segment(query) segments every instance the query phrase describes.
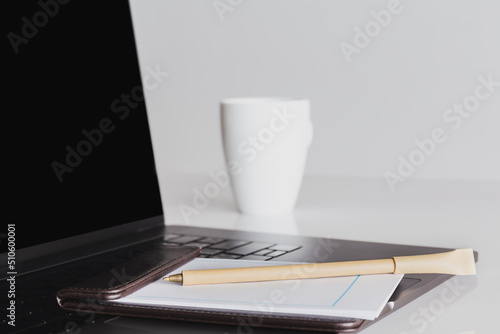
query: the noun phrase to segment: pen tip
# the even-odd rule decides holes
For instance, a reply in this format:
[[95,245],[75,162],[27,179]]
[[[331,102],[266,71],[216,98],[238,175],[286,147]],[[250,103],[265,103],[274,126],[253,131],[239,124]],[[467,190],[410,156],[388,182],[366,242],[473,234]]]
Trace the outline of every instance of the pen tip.
[[165,281],[181,283],[183,282],[183,278],[182,274],[177,274],[173,275],[167,276],[162,279]]

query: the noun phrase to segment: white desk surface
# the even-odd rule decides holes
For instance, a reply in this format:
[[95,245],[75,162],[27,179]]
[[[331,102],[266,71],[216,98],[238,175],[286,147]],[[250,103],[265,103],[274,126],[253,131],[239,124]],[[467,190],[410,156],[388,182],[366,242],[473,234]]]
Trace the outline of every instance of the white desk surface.
[[165,175],[159,174],[167,225],[185,225],[311,236],[368,241],[454,248],[473,248],[480,253],[476,276],[455,277],[362,332],[368,334],[388,333],[405,334],[423,333],[434,334],[470,334],[497,332],[500,301],[500,182],[409,179],[392,193],[383,179],[339,178],[320,176],[305,176],[295,211],[291,215],[276,217],[245,216],[238,213],[229,187],[222,188],[219,195],[209,200],[208,206],[186,220],[180,215],[179,207],[182,203],[192,206],[195,188],[201,189],[212,180],[209,175]]

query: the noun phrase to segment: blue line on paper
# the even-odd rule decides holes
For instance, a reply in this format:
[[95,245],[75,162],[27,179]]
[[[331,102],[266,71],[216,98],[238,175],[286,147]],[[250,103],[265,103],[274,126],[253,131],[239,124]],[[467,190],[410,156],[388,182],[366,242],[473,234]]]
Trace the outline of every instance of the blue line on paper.
[[344,292],[332,305],[332,307],[336,307],[335,306],[344,296],[351,288],[353,286],[360,276],[359,274],[350,285]]

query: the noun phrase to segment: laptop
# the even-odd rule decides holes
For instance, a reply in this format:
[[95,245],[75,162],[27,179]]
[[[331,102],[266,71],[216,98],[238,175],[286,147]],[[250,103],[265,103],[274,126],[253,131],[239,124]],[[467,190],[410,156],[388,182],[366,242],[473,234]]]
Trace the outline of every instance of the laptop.
[[[2,306],[2,333],[190,333],[238,333],[243,330],[237,326],[121,317],[61,310],[56,301],[55,292],[106,270],[114,265],[145,253],[158,245],[193,245],[201,247],[201,257],[293,261],[306,261],[314,256],[324,262],[383,258],[439,252],[447,249],[384,244],[202,228],[189,226],[170,226],[164,216],[150,133],[129,5],[128,1],[97,2],[91,1],[10,1],[3,13],[7,15],[4,34],[4,52],[7,56],[6,81],[7,87],[9,140],[4,143],[12,153],[8,182],[13,188],[7,190],[13,200],[8,206],[13,212],[1,232],[1,276]],[[394,293],[378,321],[448,279],[449,275],[406,275]],[[356,332],[375,322],[351,319],[346,331]],[[289,330],[251,327],[252,333],[289,333]]]

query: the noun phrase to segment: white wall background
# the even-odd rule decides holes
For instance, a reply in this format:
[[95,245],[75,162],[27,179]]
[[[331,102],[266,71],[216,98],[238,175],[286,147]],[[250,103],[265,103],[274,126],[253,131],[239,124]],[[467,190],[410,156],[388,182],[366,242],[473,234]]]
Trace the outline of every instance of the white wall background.
[[[434,128],[441,127],[449,138],[417,169],[412,177],[500,180],[500,85],[455,131],[442,118],[445,110],[464,101],[479,83],[478,77],[492,75],[493,81],[500,82],[500,3],[494,0],[468,1],[401,0],[398,7],[401,13],[392,16],[390,23],[348,62],[340,49],[342,41],[354,45],[355,27],[362,29],[374,19],[370,12],[387,9],[392,1],[270,0],[131,0],[133,17],[143,77],[155,69],[169,73],[168,77],[159,77],[154,88],[145,91],[157,163],[161,173],[193,172],[205,174],[224,168],[219,121],[219,102],[223,97],[240,96],[278,96],[307,97],[311,100],[315,137],[309,152],[306,173],[319,175],[383,177],[385,171],[397,171],[399,154],[407,157],[416,147],[413,140],[428,138]],[[228,4],[232,10],[222,14],[222,21],[213,4]]]

